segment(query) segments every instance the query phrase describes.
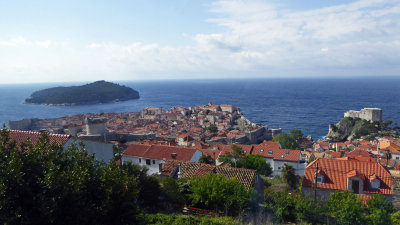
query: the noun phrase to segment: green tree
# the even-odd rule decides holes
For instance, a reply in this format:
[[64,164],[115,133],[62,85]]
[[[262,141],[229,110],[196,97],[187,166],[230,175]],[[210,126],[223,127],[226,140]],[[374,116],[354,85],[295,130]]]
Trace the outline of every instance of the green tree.
[[106,164],[95,160],[93,156],[87,154],[82,145],[72,145],[65,149],[61,146],[50,143],[48,136],[44,133],[36,145],[26,142],[20,148],[15,141],[10,143],[9,132],[3,128],[0,135],[0,224],[116,224],[129,224],[136,223],[139,210],[137,205],[138,193],[138,183],[136,177],[130,176],[126,169],[122,169],[115,163]]
[[273,207],[275,216],[278,221],[283,222],[296,222],[296,200],[295,198],[292,194],[287,191],[282,191],[284,192],[277,192],[275,193],[273,198],[274,204],[272,205]]
[[215,165],[215,161],[211,156],[211,155],[206,154],[208,155],[206,155],[204,154],[200,157],[199,162],[208,164]]
[[161,186],[158,180],[155,176],[148,176],[147,174],[148,168],[134,165],[130,162],[126,163],[121,166],[128,171],[129,175],[137,178],[139,191],[138,196],[138,203],[142,206],[146,208],[153,208],[157,207],[160,202],[159,199],[160,195],[162,192]]
[[273,140],[271,141],[278,142],[280,142],[279,143],[283,149],[296,149],[297,147],[296,140],[289,135],[284,133],[274,136]]
[[266,176],[270,176],[272,173],[272,168],[269,163],[267,163],[263,156],[259,155],[248,155],[243,158],[239,159],[237,163],[237,167],[241,168],[252,169],[257,170],[257,173]]
[[292,129],[291,131],[290,129],[289,136],[294,139],[296,144],[295,143],[296,147],[300,144],[302,143],[303,137],[304,136],[301,130],[299,129]]
[[298,199],[296,201],[296,206],[295,206],[297,214],[297,221],[314,224],[323,224],[327,221],[325,221],[326,217],[326,209],[325,204],[319,202],[315,202],[310,196],[304,196],[300,195]]
[[353,193],[349,191],[345,191],[341,192],[338,191],[332,194],[331,193],[329,200],[327,201],[327,205],[329,212],[333,217],[337,219],[338,224],[348,225],[359,224],[364,224],[366,221],[364,213],[365,209],[361,199],[358,199]]
[[370,224],[378,225],[391,224],[391,220],[390,215],[393,211],[393,207],[392,203],[387,200],[383,195],[379,194],[375,195],[371,198],[367,200],[368,210],[370,214],[368,217],[370,221]]
[[241,147],[240,147],[236,145],[232,145],[231,150],[232,148],[232,152],[226,152],[221,156],[219,158],[220,161],[228,162],[232,165],[231,166],[237,167],[237,164],[238,160],[245,157],[245,154]]
[[282,177],[283,181],[287,183],[291,189],[296,189],[298,184],[299,178],[296,176],[295,171],[295,167],[294,169],[291,165],[287,165],[285,164],[282,169]]
[[161,180],[162,189],[165,197],[165,202],[168,204],[178,205],[182,205],[185,203],[185,199],[183,195],[179,190],[179,185],[176,179],[174,179],[170,177],[167,177]]
[[392,213],[390,217],[393,225],[394,223],[395,225],[400,224],[400,211],[395,211],[397,212]]
[[245,187],[234,178],[228,178],[221,174],[215,174],[211,173],[201,177],[195,178],[191,181],[191,186],[190,190],[192,193],[188,195],[191,199],[193,205],[198,205],[202,207],[206,207],[217,211],[221,210],[225,210],[226,214],[234,215],[236,213],[240,213],[245,207],[249,196],[248,192]]

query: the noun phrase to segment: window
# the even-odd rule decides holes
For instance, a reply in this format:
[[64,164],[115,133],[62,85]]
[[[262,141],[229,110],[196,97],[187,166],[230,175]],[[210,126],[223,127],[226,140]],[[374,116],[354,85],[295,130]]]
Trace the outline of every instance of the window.
[[268,154],[271,155],[274,153],[272,151],[268,151]]
[[400,157],[396,157],[397,161],[399,158]]
[[285,155],[281,155],[280,159],[281,157],[283,160],[284,156]]
[[260,152],[264,152],[263,148],[262,150],[261,148]]
[[371,189],[379,189],[380,187],[380,181],[377,179],[373,179],[375,180],[370,181],[371,187]]
[[324,182],[324,176],[321,174],[317,174],[316,178],[317,182],[318,183],[323,184]]
[[153,164],[155,164],[155,160],[153,160]]
[[141,158],[139,158],[139,165],[141,162]]
[[248,153],[246,152],[248,151],[244,151],[244,154]]
[[150,159],[146,159],[146,165],[150,165],[151,164],[151,160]]
[[289,151],[286,151],[287,156],[289,153]]

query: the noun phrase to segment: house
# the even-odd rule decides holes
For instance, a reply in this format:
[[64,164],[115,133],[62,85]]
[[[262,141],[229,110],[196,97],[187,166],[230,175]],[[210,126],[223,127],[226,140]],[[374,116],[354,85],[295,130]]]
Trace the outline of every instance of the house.
[[[69,148],[67,147],[74,143],[78,145],[78,147],[81,142],[84,146],[85,151],[86,150],[88,154],[93,154],[96,160],[103,160],[106,162],[110,161],[114,155],[114,144],[107,143],[98,141],[88,140],[80,138],[72,137],[71,135],[57,134],[53,134],[49,133],[48,135],[50,143],[53,144],[62,145],[64,149]],[[10,136],[11,141],[16,141],[19,146],[24,142],[28,140],[34,145],[38,143],[42,135],[43,134],[39,132],[29,131],[13,130],[9,130]]]
[[397,161],[400,162],[400,142],[396,140],[383,140],[385,141],[380,141],[379,146],[380,144],[380,154],[382,154],[386,151],[388,151],[391,153],[392,159]]
[[167,160],[173,160],[185,162],[198,162],[201,156],[202,156],[202,152],[194,148],[190,148],[174,146],[158,145],[148,145],[142,144],[132,143],[127,146],[126,150],[122,153],[122,163],[132,162],[133,164],[147,167],[149,175],[155,174],[159,174],[162,172],[162,168]]
[[262,155],[271,166],[273,171],[273,176],[278,175],[280,176],[284,165],[289,165],[293,167],[296,171],[296,175],[303,176],[305,168],[306,163],[303,159],[303,157],[300,150],[281,149],[279,143],[270,141],[265,141],[258,145],[255,145],[252,151],[252,154]]
[[260,176],[256,174],[256,170],[240,168],[235,168],[228,166],[219,166],[195,162],[180,162],[176,160],[167,160],[165,165],[163,166],[161,174],[163,176],[167,176],[177,178],[188,178],[199,177],[211,173],[222,174],[229,178],[234,178],[248,189],[253,187],[258,192],[263,195],[263,188],[264,186],[263,181]]
[[193,139],[190,135],[184,134],[180,134],[176,139],[177,145],[182,146],[187,146],[185,147],[193,146],[191,145],[195,142],[194,137]]
[[356,194],[366,197],[371,196],[374,194],[382,194],[390,200],[392,199],[392,182],[390,173],[382,164],[372,161],[361,161],[351,157],[346,157],[337,159],[319,158],[308,165],[305,170],[303,181],[302,190],[303,194],[309,194],[313,195],[315,189],[318,197],[322,199],[328,199],[331,193],[338,191],[343,191],[348,190],[352,191]]

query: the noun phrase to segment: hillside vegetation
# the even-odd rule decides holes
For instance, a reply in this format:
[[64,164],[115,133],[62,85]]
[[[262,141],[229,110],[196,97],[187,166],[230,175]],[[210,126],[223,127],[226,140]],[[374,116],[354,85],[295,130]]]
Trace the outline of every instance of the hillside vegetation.
[[345,117],[339,123],[335,124],[330,124],[329,128],[329,132],[327,136],[329,138],[333,141],[340,141],[351,140],[361,138],[367,139],[372,138],[378,136],[397,136],[395,129],[390,128],[392,121],[389,120],[384,122],[371,122],[357,118]]
[[124,101],[132,99],[139,99],[139,93],[131,88],[108,82],[102,80],[92,83],[80,86],[62,87],[58,87],[50,88],[34,92],[30,97],[25,100],[26,103],[40,104],[57,105],[77,105],[94,104],[115,102],[120,101]]

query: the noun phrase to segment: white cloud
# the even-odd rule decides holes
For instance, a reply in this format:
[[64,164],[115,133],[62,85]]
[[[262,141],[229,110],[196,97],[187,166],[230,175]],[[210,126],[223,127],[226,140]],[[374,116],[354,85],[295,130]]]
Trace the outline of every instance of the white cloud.
[[[318,9],[303,11],[292,11],[285,9],[278,5],[263,1],[218,1],[212,5],[211,11],[217,14],[217,18],[211,18],[207,21],[225,28],[225,32],[210,34],[200,34],[190,37],[195,41],[194,45],[177,48],[171,48],[160,46],[156,44],[147,45],[139,43],[124,46],[113,44],[92,44],[91,48],[103,49],[103,52],[109,56],[110,60],[118,61],[123,65],[130,68],[134,71],[151,73],[153,71],[158,74],[167,71],[202,71],[206,73],[224,73],[239,72],[243,75],[248,72],[261,76],[271,71],[276,72],[284,72],[289,70],[305,75],[317,68],[322,73],[324,68],[352,68],[351,72],[358,71],[359,75],[366,72],[371,73],[371,65],[375,65],[374,72],[393,63],[400,63],[400,49],[398,43],[400,39],[400,18],[399,1],[362,0],[352,3]],[[395,66],[390,74],[400,73]],[[368,72],[363,68],[369,66]]]
[[[43,59],[51,58],[52,70],[62,70],[66,77],[77,74],[76,79],[82,79],[82,74],[87,74],[84,79],[88,80],[90,75],[107,79],[133,79],[211,77],[215,75],[225,77],[236,76],[240,77],[251,76],[302,76],[326,74],[331,75],[370,75],[375,74],[400,75],[399,67],[400,61],[400,0],[361,0],[346,4],[303,11],[289,9],[284,6],[264,1],[232,0],[234,1],[218,1],[212,4],[210,11],[216,16],[206,21],[221,26],[220,32],[189,35],[183,36],[192,40],[192,44],[178,47],[163,46],[157,43],[136,42],[129,44],[121,44],[113,42],[93,42],[84,47],[75,46],[69,52],[51,51],[52,47],[66,46],[64,42],[51,40],[31,41],[21,37],[0,41],[0,48],[23,46],[29,48],[44,48],[46,53]],[[35,66],[35,71],[45,71],[46,63],[40,63],[40,67]],[[64,56],[54,57],[56,53]],[[57,63],[57,58],[64,61]]]

